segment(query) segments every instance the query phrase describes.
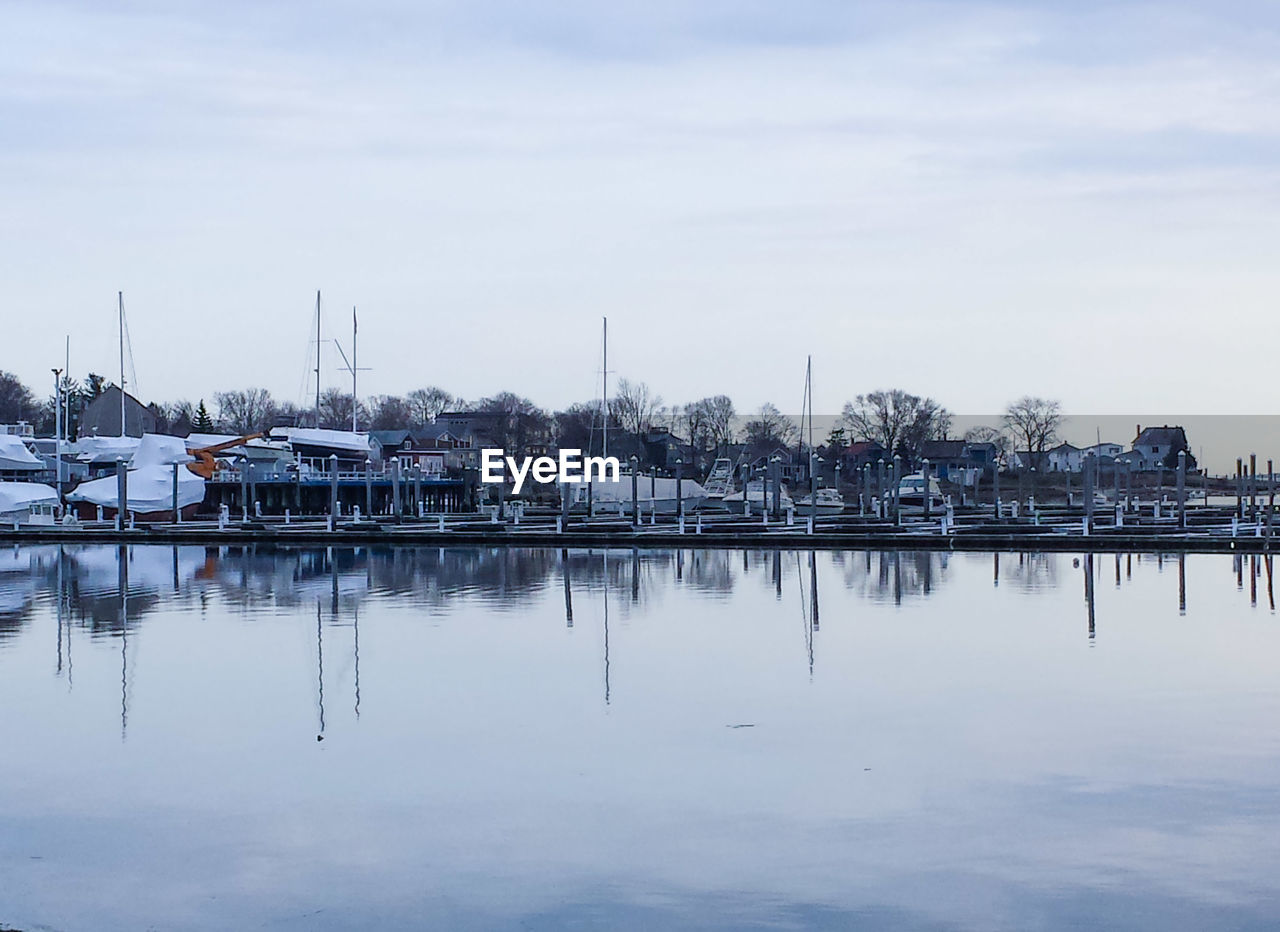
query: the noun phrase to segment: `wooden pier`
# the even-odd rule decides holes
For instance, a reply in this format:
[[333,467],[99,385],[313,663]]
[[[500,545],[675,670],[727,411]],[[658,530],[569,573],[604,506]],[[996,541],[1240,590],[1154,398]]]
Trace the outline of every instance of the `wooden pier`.
[[954,510],[928,519],[903,517],[893,521],[856,513],[815,519],[796,513],[790,518],[713,514],[677,516],[642,514],[638,525],[629,515],[565,516],[553,510],[488,509],[486,513],[359,517],[341,514],[336,518],[232,517],[226,508],[219,520],[138,523],[88,522],[73,525],[0,527],[0,542],[190,544],[452,546],[456,545],[547,547],[608,546],[648,548],[690,547],[832,549],[895,549],[977,551],[1074,551],[1271,552],[1276,515],[1271,509],[1243,513],[1229,506],[1187,506],[1184,515],[1150,502],[1132,508],[1091,514],[1079,507],[1002,508],[998,517],[993,507]]

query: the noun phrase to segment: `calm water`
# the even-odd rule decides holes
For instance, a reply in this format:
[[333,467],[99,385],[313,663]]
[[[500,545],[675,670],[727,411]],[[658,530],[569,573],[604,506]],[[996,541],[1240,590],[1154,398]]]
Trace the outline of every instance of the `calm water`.
[[0,552],[0,925],[26,930],[456,928],[1272,929],[1280,925],[1280,638],[1266,562],[1219,557],[807,553],[443,550],[312,550],[255,554],[184,548],[38,548]]

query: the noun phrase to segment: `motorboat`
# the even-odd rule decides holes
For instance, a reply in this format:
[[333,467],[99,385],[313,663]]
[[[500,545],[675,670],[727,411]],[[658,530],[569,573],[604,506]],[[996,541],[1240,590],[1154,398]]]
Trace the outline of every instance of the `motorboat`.
[[716,458],[703,486],[706,493],[706,499],[702,506],[703,510],[722,510],[724,497],[736,491],[733,481],[733,461],[728,458]]
[[50,486],[40,483],[20,481],[0,481],[0,523],[7,525],[50,526],[55,524],[56,512],[59,502],[57,491]]
[[833,516],[842,514],[845,507],[844,499],[834,487],[824,487],[816,490],[813,500],[807,495],[795,501],[796,514],[802,517],[815,513],[815,507],[817,516]]
[[[899,483],[897,497],[898,511],[901,516],[925,515],[926,498],[925,494],[926,486],[925,477],[919,472],[902,477]],[[929,515],[939,515],[945,511],[947,502],[935,477],[929,476],[927,485],[928,493],[927,503]]]
[[[743,514],[749,504],[753,513],[759,513],[767,505],[771,510],[773,506],[773,487],[766,489],[765,479],[752,479],[747,482],[745,490],[726,494],[722,500],[724,508],[731,513]],[[784,512],[795,507],[794,503],[785,485],[779,485],[779,509]]]
[[[594,479],[589,483],[560,483],[561,492],[568,495],[571,512],[587,512],[589,500],[591,510],[597,514],[630,514],[632,507],[632,473],[620,473],[617,479]],[[680,510],[677,506],[677,478],[636,475],[635,498],[641,515],[652,514],[675,514]],[[679,497],[683,502],[683,512],[689,513],[701,507],[707,500],[706,489],[693,479],[680,479],[679,484]]]

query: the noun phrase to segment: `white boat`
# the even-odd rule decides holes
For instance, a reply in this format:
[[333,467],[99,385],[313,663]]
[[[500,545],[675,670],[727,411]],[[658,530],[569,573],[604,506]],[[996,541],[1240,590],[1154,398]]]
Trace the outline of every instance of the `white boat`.
[[[842,514],[846,505],[843,499],[835,488],[825,487],[817,490],[815,495],[816,505],[816,515],[821,516],[833,516]],[[796,515],[803,517],[814,513],[814,507],[808,495],[795,501]]]
[[[593,480],[588,490],[588,483],[564,483],[560,484],[561,494],[568,494],[571,512],[583,512],[587,511],[589,494],[592,508],[596,514],[630,514],[632,503],[632,476],[628,473],[621,473],[617,480]],[[636,499],[641,514],[677,514],[676,478],[639,475],[636,482]],[[691,479],[681,479],[679,496],[683,501],[683,511],[688,514],[700,507],[707,499],[707,492],[701,484]]]
[[733,493],[736,489],[733,479],[733,461],[728,458],[716,458],[704,484],[707,497],[701,508],[705,511],[723,510],[725,496]]
[[[765,485],[765,479],[752,479],[747,482],[745,491],[734,492],[725,495],[722,501],[725,509],[736,514],[743,514],[748,503],[753,513],[759,514],[766,505],[766,492],[768,492],[767,505],[771,510],[773,506],[773,492],[772,485],[766,490]],[[783,512],[795,506],[785,485],[780,485],[779,506]]]
[[[920,472],[902,477],[898,489],[898,504],[899,514],[908,516],[925,514],[925,478]],[[940,515],[945,511],[947,503],[941,492],[937,479],[930,475],[928,482],[928,509],[930,515]]]
[[0,481],[0,523],[7,525],[53,525],[59,500],[55,489],[41,483]]

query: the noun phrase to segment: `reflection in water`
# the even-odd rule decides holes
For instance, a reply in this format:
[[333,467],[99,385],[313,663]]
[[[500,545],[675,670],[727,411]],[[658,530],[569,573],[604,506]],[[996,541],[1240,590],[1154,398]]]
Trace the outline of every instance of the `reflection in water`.
[[[207,872],[223,927],[414,928],[443,888],[462,903],[439,927],[677,927],[672,912],[617,912],[695,887],[702,911],[684,924],[701,927],[951,927],[911,911],[940,894],[945,912],[1031,895],[1036,908],[1001,922],[965,914],[957,927],[1161,927],[1161,921],[1107,922],[1146,912],[1054,916],[1068,896],[1091,902],[1107,888],[1094,862],[1156,890],[1207,890],[1195,927],[1274,927],[1274,897],[1236,923],[1212,913],[1241,888],[1273,894],[1276,744],[1257,739],[1277,708],[1278,626],[1253,624],[1259,600],[1273,607],[1271,558],[1177,556],[1177,614],[1213,613],[1214,650],[1204,651],[1205,627],[1175,617],[1172,568],[1155,556],[1088,554],[442,548],[273,548],[137,547],[22,548],[0,561],[0,700],[23,713],[0,718],[4,746],[23,748],[0,771],[0,866],[20,912],[0,920],[24,928],[215,927],[212,921],[185,922],[195,874]],[[147,879],[152,915],[96,924],[92,911],[136,898],[105,895],[124,871]],[[383,923],[385,903],[368,892],[375,876],[395,884],[409,906]],[[64,922],[57,879],[70,875],[87,900]],[[55,678],[71,674],[75,640],[82,674],[74,697]],[[243,881],[246,862],[271,878],[257,895]],[[975,848],[983,863],[982,897],[970,896]],[[486,914],[509,894],[516,917]],[[1028,864],[1049,881],[1027,893]],[[1230,584],[1250,573],[1250,601]],[[1222,825],[1242,856],[1223,854]],[[890,912],[875,904],[902,889]],[[1081,584],[1087,637],[1079,637]]]

